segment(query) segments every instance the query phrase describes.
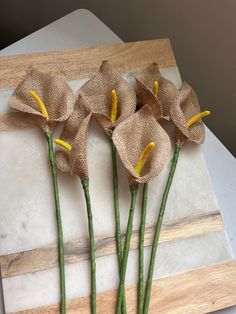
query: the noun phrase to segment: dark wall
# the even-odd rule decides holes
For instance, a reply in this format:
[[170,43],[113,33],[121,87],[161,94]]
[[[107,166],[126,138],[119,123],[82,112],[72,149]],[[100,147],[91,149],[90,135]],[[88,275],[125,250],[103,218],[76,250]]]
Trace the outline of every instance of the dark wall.
[[191,0],[137,0],[121,1],[63,0],[32,1],[26,0],[1,0],[0,16],[1,46],[6,46],[62,16],[78,8],[88,8],[125,41],[131,41],[155,38],[170,37],[182,77],[193,85],[198,93],[202,108],[212,110],[213,115],[205,120],[207,124],[228,149],[236,155],[236,124],[235,120],[236,112],[236,38],[235,34],[236,26],[236,0],[207,0],[203,1]]

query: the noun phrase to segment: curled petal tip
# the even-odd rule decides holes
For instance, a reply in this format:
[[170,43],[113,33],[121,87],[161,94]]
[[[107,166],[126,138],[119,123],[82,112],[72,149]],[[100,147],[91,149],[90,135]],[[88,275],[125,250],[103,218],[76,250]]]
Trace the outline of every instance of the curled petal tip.
[[41,112],[44,118],[45,117],[47,121],[49,117],[48,112],[45,105],[40,98],[36,93],[37,92],[35,92],[31,90],[32,91],[29,91],[30,96],[34,98],[38,105]]
[[140,176],[146,161],[146,160],[148,157],[150,153],[155,146],[155,144],[154,142],[150,142],[145,148],[143,152],[139,158],[134,168],[137,175]]
[[58,145],[62,147],[63,147],[70,152],[72,151],[72,145],[71,145],[67,142],[59,139],[55,139],[54,142]]
[[205,117],[211,114],[211,112],[207,110],[202,112],[201,112],[195,115],[188,120],[186,125],[188,128],[198,121],[204,117]]

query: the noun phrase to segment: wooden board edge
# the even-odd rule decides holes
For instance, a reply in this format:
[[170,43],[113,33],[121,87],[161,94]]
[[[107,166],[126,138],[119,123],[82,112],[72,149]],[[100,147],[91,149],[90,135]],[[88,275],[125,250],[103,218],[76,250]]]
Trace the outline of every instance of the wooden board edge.
[[29,114],[21,112],[7,112],[5,113],[0,113],[0,133],[2,132],[13,131],[18,129],[22,129],[26,128],[35,127],[36,125],[34,120],[33,119],[29,119]]
[[[164,314],[169,313],[173,314],[192,313],[207,313],[235,305],[236,303],[236,262],[230,259],[229,261],[194,270],[187,272],[161,278],[153,281],[152,294],[150,306],[149,310],[149,314],[156,314],[158,309],[158,314]],[[113,290],[97,294],[97,313],[114,313],[117,293],[116,290]],[[67,314],[73,314],[77,313],[86,314],[90,313],[90,297],[84,297],[67,301]],[[137,286],[129,286],[126,289],[127,313],[131,314],[136,314],[137,292]],[[59,313],[58,305],[50,305],[21,311],[7,314],[55,314]]]
[[[35,249],[1,256],[0,257],[1,274],[2,278],[11,277],[44,270],[59,266],[58,265],[58,257],[57,244],[54,244]],[[160,239],[160,243],[162,243],[201,235],[212,232],[223,230],[224,227],[221,216],[219,211],[215,211],[208,214],[198,215],[164,223],[161,230]],[[81,239],[72,241],[65,243],[65,263],[67,264],[74,263],[89,259],[88,239],[83,238]],[[95,237],[96,257],[100,257],[115,254],[116,252],[116,243],[114,234],[104,234]],[[144,246],[150,246],[152,242],[154,231],[154,225],[146,226]],[[134,230],[132,234],[130,249],[134,250],[138,248],[139,234],[139,230]]]
[[116,50],[121,49],[125,46],[136,45],[142,44],[140,45],[147,45],[151,43],[155,44],[157,41],[159,45],[169,45],[171,48],[171,43],[169,38],[159,38],[157,39],[151,39],[135,41],[127,42],[123,42],[110,44],[94,45],[89,47],[66,49],[48,51],[40,52],[24,53],[9,55],[0,56],[0,63],[6,61],[11,60],[15,62],[19,59],[21,59],[25,61],[29,59],[29,58],[51,56],[52,59],[59,54],[63,56],[67,56],[68,54],[75,55],[76,55],[82,51],[96,51],[100,49],[105,50],[111,48],[109,49],[114,49]]
[[103,60],[108,60],[116,71],[123,73],[127,71],[143,69],[153,62],[157,62],[160,67],[167,67],[176,66],[176,62],[169,39],[156,39],[150,40],[116,44],[92,47],[50,52],[34,53],[0,57],[0,88],[5,88],[14,87],[23,79],[30,67],[36,66],[39,70],[56,75],[62,75],[68,80],[74,80],[82,78],[86,78],[96,73],[100,65]]

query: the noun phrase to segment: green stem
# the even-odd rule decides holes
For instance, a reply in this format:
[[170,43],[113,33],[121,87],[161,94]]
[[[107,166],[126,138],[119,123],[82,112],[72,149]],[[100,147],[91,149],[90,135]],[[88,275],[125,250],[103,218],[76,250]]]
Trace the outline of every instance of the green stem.
[[[115,220],[116,232],[115,230],[116,235],[116,239],[117,255],[118,259],[119,271],[121,274],[122,254],[122,238],[121,233],[120,216],[119,203],[118,182],[117,166],[116,153],[116,148],[114,144],[112,138],[111,141],[112,160],[113,178],[113,190],[114,202]],[[125,314],[127,313],[125,295],[125,289],[123,292],[122,309],[122,313]]]
[[139,234],[139,272],[138,293],[138,314],[142,314],[143,312],[144,291],[144,238],[145,234],[146,214],[147,203],[148,189],[148,183],[144,183],[143,190],[142,206],[141,219]]
[[129,215],[127,227],[126,232],[125,242],[124,245],[123,258],[121,266],[120,275],[120,280],[118,292],[118,296],[116,308],[116,314],[120,314],[122,301],[123,293],[125,286],[125,278],[128,259],[129,250],[131,237],[132,234],[133,222],[134,213],[136,201],[138,189],[138,185],[131,185],[130,188],[131,197],[131,201]]
[[150,300],[152,284],[153,276],[155,261],[156,254],[158,243],[161,227],[168,196],[172,182],[176,167],[179,155],[180,147],[177,143],[176,146],[174,154],[172,161],[172,163],[167,182],[163,195],[159,213],[155,230],[151,253],[149,268],[148,277],[146,285],[146,289],[144,301],[143,314],[147,314],[148,312]]
[[49,157],[50,164],[51,168],[51,172],[53,180],[54,195],[56,214],[57,223],[58,241],[59,260],[60,276],[60,296],[61,294],[60,300],[61,298],[60,307],[60,312],[61,314],[65,314],[66,312],[66,299],[65,280],[65,276],[64,255],[63,232],[62,227],[62,223],[60,209],[59,194],[57,178],[57,173],[53,145],[52,134],[48,132],[44,132],[48,143]]
[[90,251],[90,255],[91,275],[91,310],[92,314],[96,314],[96,269],[95,252],[94,235],[93,224],[93,220],[91,207],[91,203],[89,189],[89,180],[84,178],[81,182],[84,190],[84,194],[85,196],[87,209],[88,223],[89,235]]

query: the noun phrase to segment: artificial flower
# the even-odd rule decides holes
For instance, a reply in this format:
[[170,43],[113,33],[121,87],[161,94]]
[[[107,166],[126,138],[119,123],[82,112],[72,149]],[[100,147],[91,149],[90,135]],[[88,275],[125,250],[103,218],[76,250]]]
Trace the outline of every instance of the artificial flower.
[[[161,171],[167,162],[171,146],[169,137],[162,127],[155,119],[149,106],[145,105],[138,111],[128,118],[118,126],[113,133],[113,140],[122,161],[128,173],[128,177],[130,185],[137,183],[145,183],[155,178]],[[144,150],[150,142],[154,142],[155,146],[148,157],[140,174],[137,173],[135,166],[140,157],[144,152]]]
[[198,99],[196,94],[192,87],[188,83],[184,82],[182,86],[180,96],[177,102],[175,102],[175,105],[170,107],[170,112],[171,118],[176,127],[176,141],[181,147],[186,140],[200,144],[204,142],[205,135],[204,126],[201,118],[210,114],[209,110],[201,112]]
[[81,180],[88,179],[89,175],[88,173],[87,154],[87,137],[89,124],[91,119],[92,113],[87,112],[83,105],[84,105],[83,100],[80,96],[76,103],[72,114],[66,122],[65,121],[64,127],[59,140],[55,140],[57,144],[56,151],[56,160],[57,166],[61,171],[65,172],[69,172],[79,176]]
[[178,98],[178,90],[174,84],[170,81],[162,76],[157,63],[153,63],[142,71],[136,74],[136,78],[138,89],[137,93],[138,95],[138,100],[141,106],[147,104],[150,106],[156,119],[158,120],[162,118],[170,119],[170,108],[173,104]]
[[58,122],[65,121],[70,115],[72,113],[75,101],[73,91],[64,79],[61,77],[42,72],[34,68],[32,68],[22,82],[16,88],[10,100],[9,105],[18,110],[29,114],[29,119],[34,119],[37,124],[42,128],[44,132],[52,132]]
[[108,61],[103,61],[98,72],[87,82],[80,88],[79,95],[84,100],[84,104],[87,110],[92,112],[93,116],[102,127],[108,135],[111,135],[116,126],[127,118],[135,111],[136,105],[136,95],[134,91],[120,74],[114,71]]

